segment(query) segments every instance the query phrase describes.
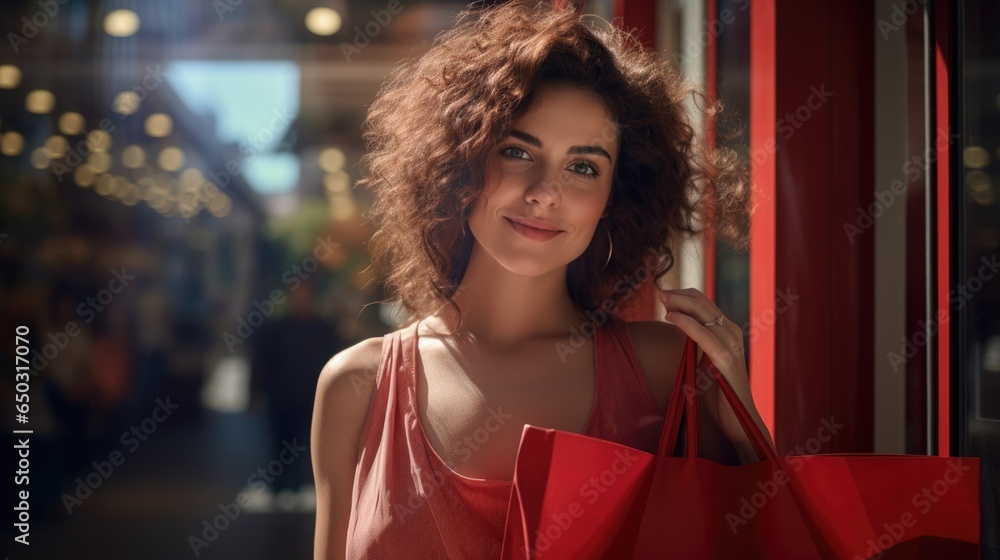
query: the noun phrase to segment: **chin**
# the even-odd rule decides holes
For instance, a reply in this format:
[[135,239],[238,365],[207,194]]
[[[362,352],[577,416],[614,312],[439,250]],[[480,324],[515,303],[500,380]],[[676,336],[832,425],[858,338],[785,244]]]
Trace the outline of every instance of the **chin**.
[[528,277],[540,277],[550,273],[559,268],[552,263],[522,262],[507,265],[502,264],[506,270],[512,273]]
[[520,252],[513,254],[509,252],[505,254],[493,254],[494,259],[498,264],[509,272],[523,276],[538,277],[553,273],[558,270],[565,271],[572,260],[580,255],[576,255],[571,258],[567,255],[543,255],[539,254],[533,255]]

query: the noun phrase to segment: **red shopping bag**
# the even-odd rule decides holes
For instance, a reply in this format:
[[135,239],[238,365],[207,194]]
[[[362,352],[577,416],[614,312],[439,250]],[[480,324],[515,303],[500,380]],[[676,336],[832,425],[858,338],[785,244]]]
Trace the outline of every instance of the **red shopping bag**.
[[[656,456],[578,434],[525,426],[519,449],[502,553],[502,560],[530,558],[563,559],[759,558],[764,559],[948,559],[980,558],[979,459],[880,454],[836,454],[778,457],[726,381],[710,363],[710,369],[762,460],[749,465],[725,466],[697,456],[697,398],[687,399],[682,388],[695,386],[694,342],[688,339]],[[685,427],[684,457],[667,456],[676,449],[682,417]],[[595,480],[603,489],[591,503],[595,486]]]
[[604,558],[629,558],[648,489],[653,455],[622,445],[572,433],[526,425],[522,435],[511,498],[508,509],[502,555],[503,560],[519,560],[532,558],[585,560]]
[[[709,369],[762,460],[751,465],[725,466],[697,457],[697,436],[690,438],[683,457],[666,457],[667,450],[674,449],[681,414],[672,408],[668,412],[633,558],[662,558],[666,552],[681,558],[714,558],[933,559],[978,559],[980,539],[980,479],[978,458],[937,457],[897,454],[839,454],[778,457],[724,377],[709,362]],[[685,349],[684,386],[694,387],[693,344],[690,339]],[[685,423],[696,427],[697,398],[670,401],[684,408]]]

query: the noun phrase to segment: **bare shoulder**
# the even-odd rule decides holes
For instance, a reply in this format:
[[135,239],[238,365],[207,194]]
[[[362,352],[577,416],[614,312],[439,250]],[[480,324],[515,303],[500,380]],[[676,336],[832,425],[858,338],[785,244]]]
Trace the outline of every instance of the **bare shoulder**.
[[327,412],[335,414],[341,421],[346,420],[345,415],[352,415],[350,424],[360,423],[355,414],[362,411],[366,414],[374,391],[384,337],[373,337],[357,343],[342,350],[330,358],[319,373],[314,413]]
[[322,457],[314,457],[315,466],[320,467],[336,464],[341,468],[351,467],[356,463],[361,434],[371,404],[381,354],[382,338],[378,337],[364,340],[335,354],[320,371],[313,410],[311,439],[314,452]]
[[334,389],[348,381],[353,376],[369,377],[373,380],[379,364],[384,337],[374,337],[364,340],[342,350],[330,358],[320,372],[319,383],[320,388]]
[[362,431],[370,407],[380,360],[383,338],[377,337],[364,340],[335,354],[320,371],[313,411],[310,443],[312,462],[317,494],[316,530],[314,540],[315,558],[342,560],[345,548],[348,523],[352,507],[352,490]]
[[674,384],[687,335],[683,330],[673,324],[662,321],[631,321],[627,323],[639,362],[649,383],[660,411],[665,413]]

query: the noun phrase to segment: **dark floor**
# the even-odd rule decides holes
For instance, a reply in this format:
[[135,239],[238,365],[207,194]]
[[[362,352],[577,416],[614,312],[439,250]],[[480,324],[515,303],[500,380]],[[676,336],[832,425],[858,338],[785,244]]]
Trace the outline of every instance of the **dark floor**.
[[[124,462],[69,514],[60,498],[47,520],[33,514],[29,547],[15,544],[4,553],[11,559],[193,559],[308,559],[312,557],[314,494],[306,490],[304,503],[290,503],[291,494],[281,496],[285,511],[278,510],[277,500],[268,500],[272,492],[248,486],[248,477],[274,459],[264,417],[235,414],[199,413],[168,419],[134,451],[120,444],[115,447],[123,452]],[[221,517],[220,504],[229,508],[231,520]],[[74,492],[75,482],[63,486],[61,492]],[[202,538],[204,544],[196,550],[191,538]],[[233,506],[244,492],[251,500]],[[206,530],[206,520],[219,530]],[[299,458],[308,462],[308,451]],[[92,467],[81,472],[93,473]]]

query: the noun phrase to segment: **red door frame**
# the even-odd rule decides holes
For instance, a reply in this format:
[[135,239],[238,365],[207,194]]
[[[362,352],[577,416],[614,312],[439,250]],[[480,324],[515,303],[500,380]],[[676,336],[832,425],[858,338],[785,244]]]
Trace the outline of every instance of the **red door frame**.
[[934,145],[931,149],[937,149],[936,168],[936,211],[935,215],[936,253],[935,271],[937,276],[936,303],[938,325],[937,332],[937,446],[932,452],[940,456],[952,455],[951,414],[952,378],[951,373],[951,341],[950,290],[952,285],[950,248],[951,242],[951,218],[952,211],[950,181],[951,143],[939,141],[940,137],[951,139],[950,105],[952,9],[951,0],[938,0],[933,3],[932,19],[934,42],[934,109],[935,131],[944,131],[933,135]]
[[[774,157],[767,157],[753,166],[754,200],[755,211],[750,224],[751,245],[750,256],[750,317],[755,316],[759,310],[770,308],[777,288],[776,265],[777,234],[776,229],[776,166]],[[776,40],[774,28],[776,7],[774,1],[757,0],[751,4],[750,18],[751,68],[750,92],[751,106],[750,151],[769,144],[769,139],[774,139],[777,110],[775,100],[776,92]],[[760,415],[780,450],[783,439],[779,441],[776,420],[778,415],[775,391],[775,370],[776,336],[775,329],[764,329],[751,344],[752,361],[749,365],[751,390]]]

